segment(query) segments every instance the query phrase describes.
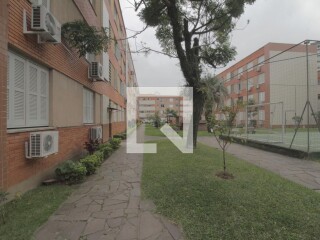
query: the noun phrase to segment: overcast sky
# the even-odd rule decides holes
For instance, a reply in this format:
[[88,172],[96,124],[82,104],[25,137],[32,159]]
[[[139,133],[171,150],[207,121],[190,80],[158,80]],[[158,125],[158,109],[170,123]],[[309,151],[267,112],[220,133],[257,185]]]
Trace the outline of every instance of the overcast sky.
[[[320,0],[256,0],[255,4],[246,7],[245,12],[239,20],[237,28],[241,28],[246,27],[242,30],[237,30],[232,33],[231,43],[236,47],[238,53],[235,61],[229,63],[230,66],[253,52],[269,42],[298,43],[306,39],[320,40],[320,16],[319,12],[320,8]],[[180,86],[184,84],[184,80],[179,67],[178,60],[170,58],[166,56],[154,53],[152,53],[147,56],[140,54],[133,54],[134,64],[138,80],[139,86],[146,87],[163,87]],[[133,2],[133,0],[120,0],[122,11],[126,26],[128,37],[134,33],[129,30],[141,30],[144,26],[137,16],[129,2]],[[150,47],[154,49],[161,50],[156,38],[154,29],[150,28],[135,39],[130,40],[131,51],[135,51],[141,47],[140,41],[144,42]],[[246,23],[249,18],[250,24],[246,26]],[[220,69],[215,73],[220,73]]]

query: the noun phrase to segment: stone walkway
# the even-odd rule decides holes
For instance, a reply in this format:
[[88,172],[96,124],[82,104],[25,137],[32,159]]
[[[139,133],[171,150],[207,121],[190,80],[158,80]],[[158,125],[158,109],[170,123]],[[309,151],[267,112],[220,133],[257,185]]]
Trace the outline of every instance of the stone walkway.
[[[60,207],[49,219],[45,224],[36,231],[34,239],[47,240],[137,240],[183,240],[182,231],[176,226],[161,216],[154,213],[154,204],[150,201],[140,199],[141,195],[141,178],[143,159],[143,154],[126,154],[126,147],[124,142],[120,149],[116,152],[104,163],[96,174],[92,176],[77,189]],[[137,133],[141,143],[144,130],[142,126]]]
[[[320,163],[314,161],[304,160],[296,158],[289,157],[282,155],[238,144],[232,144],[228,147],[227,152],[239,158],[254,164],[258,166],[268,170],[276,173],[285,178],[302,185],[313,190],[320,191]],[[215,138],[211,137],[199,137],[199,141],[207,145],[212,146],[220,150],[220,148]]]

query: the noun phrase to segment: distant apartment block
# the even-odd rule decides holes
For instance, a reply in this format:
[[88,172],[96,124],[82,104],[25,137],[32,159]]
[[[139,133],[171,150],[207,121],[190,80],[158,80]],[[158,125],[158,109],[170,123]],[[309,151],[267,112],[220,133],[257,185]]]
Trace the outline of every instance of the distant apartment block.
[[[138,98],[138,118],[142,121],[146,121],[148,120],[155,115],[156,111],[158,113],[162,121],[167,121],[167,118],[166,109],[174,110],[179,118],[180,117],[182,116],[183,108],[183,100],[181,96],[170,96],[150,95],[140,95]],[[176,119],[172,119],[173,122]]]
[[[250,102],[256,105],[255,113],[252,117],[256,125],[263,127],[277,126],[281,125],[284,121],[286,125],[294,125],[292,117],[301,115],[305,104],[307,100],[307,72],[306,45],[302,45],[294,46],[293,44],[269,43],[264,46],[217,75],[219,79],[224,82],[225,86],[228,90],[229,96],[223,103],[230,106],[238,101]],[[320,96],[318,76],[319,64],[317,57],[317,45],[313,44],[308,46],[308,65],[310,102],[315,111],[319,111],[320,107],[319,102]],[[237,125],[245,125],[246,113],[243,109],[238,115],[237,120]],[[307,118],[303,117],[302,125],[307,123]],[[216,118],[223,118],[222,114],[217,114]],[[312,118],[311,124],[315,123]]]
[[[91,140],[91,131],[96,131],[104,143],[115,134],[126,130],[126,86],[137,86],[137,80],[129,46],[126,40],[127,36],[120,6],[119,0],[75,0],[71,1],[59,0],[19,0],[1,0],[0,5],[0,138],[0,189],[4,189],[10,192],[24,191],[35,186],[45,178],[52,175],[53,171],[59,163],[83,155],[84,142]],[[80,58],[76,51],[68,46],[60,34],[59,25],[76,20],[82,20],[91,26],[107,28],[111,40],[108,50],[96,56],[89,54]],[[44,152],[51,147],[55,150],[45,156],[39,152],[39,157],[28,159],[34,152],[30,152],[30,137],[44,135],[49,131],[54,133],[50,136],[43,138],[46,142]],[[31,22],[38,20],[40,25],[45,30],[37,33]],[[95,76],[87,70],[95,66]],[[38,15],[39,19],[32,19]],[[44,146],[41,141],[40,146]]]

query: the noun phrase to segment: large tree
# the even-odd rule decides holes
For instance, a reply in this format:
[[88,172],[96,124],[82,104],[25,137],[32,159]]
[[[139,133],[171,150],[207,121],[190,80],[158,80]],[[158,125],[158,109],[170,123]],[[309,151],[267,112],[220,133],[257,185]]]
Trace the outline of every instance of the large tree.
[[235,20],[239,18],[243,12],[246,4],[251,4],[256,0],[135,0],[137,10],[141,19],[149,26],[156,28],[156,35],[164,52],[168,55],[176,57],[179,59],[182,72],[185,78],[187,87],[193,87],[193,146],[196,147],[197,139],[198,126],[203,110],[205,100],[205,96],[201,90],[204,84],[201,78],[205,64],[214,69],[220,66],[225,66],[229,61],[233,59],[236,53],[235,48],[230,45],[229,36],[232,31],[235,27]]

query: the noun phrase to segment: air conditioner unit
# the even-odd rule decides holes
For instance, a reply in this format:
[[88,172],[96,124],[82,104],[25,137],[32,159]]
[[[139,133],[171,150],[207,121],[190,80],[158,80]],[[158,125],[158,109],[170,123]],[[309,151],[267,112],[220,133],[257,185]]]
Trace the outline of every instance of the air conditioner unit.
[[46,131],[42,132],[36,132],[30,133],[29,140],[29,145],[26,141],[26,158],[41,158],[58,152],[58,150],[59,136],[58,131]]
[[93,141],[102,139],[102,127],[100,126],[98,127],[94,127],[90,129],[90,140],[94,140]]
[[41,5],[33,5],[32,8],[31,25],[31,29],[37,31],[38,33],[38,43],[60,43],[61,41],[61,25],[53,15],[47,10],[45,6]]
[[89,68],[88,77],[92,79],[103,81],[104,80],[103,75],[103,69],[102,65],[98,62],[91,62]]
[[257,84],[256,87],[256,89],[259,89],[260,88],[260,84]]

